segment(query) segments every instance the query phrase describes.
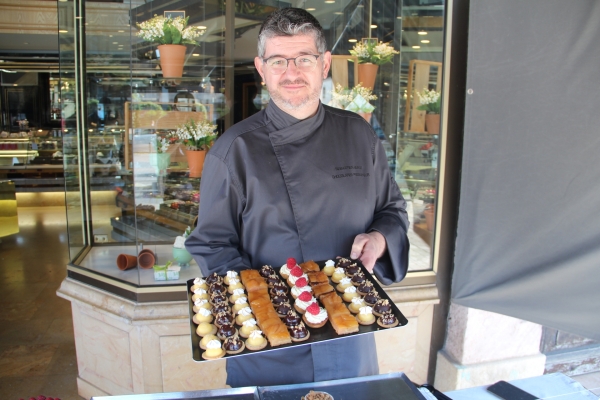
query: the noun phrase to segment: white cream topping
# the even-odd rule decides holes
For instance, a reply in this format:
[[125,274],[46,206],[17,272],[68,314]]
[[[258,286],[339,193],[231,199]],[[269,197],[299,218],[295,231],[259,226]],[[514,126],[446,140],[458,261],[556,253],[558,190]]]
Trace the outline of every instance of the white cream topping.
[[229,286],[238,285],[240,283],[239,279],[232,277],[230,277],[228,283],[229,281]]
[[200,314],[205,317],[211,315],[211,311],[205,308],[200,308],[198,312],[198,314]]
[[194,290],[194,294],[203,294],[207,293],[206,289],[198,288]]
[[311,314],[310,312],[306,312],[305,315],[308,322],[315,324],[320,323],[327,319],[328,315],[326,310],[324,308],[320,308],[319,314],[315,315]]
[[352,299],[352,303],[354,303],[356,305],[360,305],[364,304],[364,300],[360,297],[356,297]]
[[207,282],[203,279],[199,277],[195,278],[193,282],[195,286],[196,285],[202,285],[206,283]]
[[213,339],[206,344],[206,348],[209,349],[216,349],[221,348],[221,344],[219,340],[215,340]]
[[243,322],[243,325],[248,327],[255,326],[257,325],[257,321],[255,319],[251,318]]
[[232,294],[235,295],[243,295],[244,293],[244,289],[242,288],[237,288],[239,289],[234,289]]
[[372,307],[368,306],[364,306],[359,309],[360,310],[360,314],[372,314]]
[[262,337],[262,331],[260,330],[255,330],[250,333],[249,338],[253,339],[257,339]]
[[204,299],[196,299],[194,303],[195,306],[199,307],[204,305],[209,302],[207,301],[209,300]]
[[334,270],[334,274],[338,274],[345,275],[345,270],[343,268],[339,267]]
[[236,278],[238,277],[238,273],[235,271],[227,271],[226,276],[230,278],[230,279],[232,278]]
[[299,299],[296,299],[295,301],[295,305],[304,310],[311,304],[316,301],[315,300],[312,296],[310,300],[306,302]]
[[250,307],[245,307],[238,311],[239,316],[240,315],[247,316],[252,314],[252,311]]
[[325,263],[325,267],[330,267],[335,265],[335,262],[332,260],[327,260]]
[[287,266],[287,264],[284,264],[280,269],[280,273],[287,274],[285,275],[289,275],[290,271],[290,270]]
[[343,278],[342,278],[339,283],[341,285],[351,285],[351,278],[347,277]]
[[246,304],[247,302],[247,298],[245,297],[239,297],[239,298],[235,300],[235,304]]
[[312,292],[312,288],[308,285],[301,288],[300,288],[296,286],[292,287],[291,292],[293,295],[297,297],[298,296],[303,292]]
[[289,279],[290,283],[295,284],[297,280],[301,278],[305,278],[308,282],[308,277],[307,275],[303,273],[301,276],[297,277],[290,275],[288,279]]
[[356,293],[356,287],[352,286],[347,287],[344,291],[346,293]]

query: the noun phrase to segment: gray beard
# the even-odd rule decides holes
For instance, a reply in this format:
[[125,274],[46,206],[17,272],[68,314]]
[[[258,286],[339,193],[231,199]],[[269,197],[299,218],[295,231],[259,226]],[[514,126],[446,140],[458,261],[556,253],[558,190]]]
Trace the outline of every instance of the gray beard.
[[[272,92],[269,90],[270,97],[280,109],[285,110],[285,109],[293,111],[295,110],[299,110],[310,104],[314,103],[318,104],[320,98],[320,94],[321,90],[320,89],[311,93],[304,98],[299,101],[292,103],[290,100],[282,98],[278,92]],[[306,83],[302,80],[291,82],[293,81],[285,81],[280,84],[299,83]],[[267,90],[269,89],[267,86]]]

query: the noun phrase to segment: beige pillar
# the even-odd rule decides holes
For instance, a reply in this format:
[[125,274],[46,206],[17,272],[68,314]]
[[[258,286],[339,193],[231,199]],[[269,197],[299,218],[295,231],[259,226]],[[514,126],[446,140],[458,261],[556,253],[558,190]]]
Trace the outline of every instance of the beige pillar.
[[546,356],[539,352],[542,329],[540,325],[495,313],[474,309],[452,304],[450,308],[445,344],[443,349],[438,352],[434,386],[441,391],[449,391],[490,384],[503,380],[511,380],[543,375]]

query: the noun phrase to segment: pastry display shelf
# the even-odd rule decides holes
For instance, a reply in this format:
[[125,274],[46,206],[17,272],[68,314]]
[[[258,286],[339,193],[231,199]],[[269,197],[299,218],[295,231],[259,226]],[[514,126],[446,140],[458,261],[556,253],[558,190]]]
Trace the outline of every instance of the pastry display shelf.
[[404,373],[390,373],[380,375],[307,383],[275,386],[266,386],[218,389],[200,391],[116,396],[95,396],[90,400],[163,400],[167,399],[174,400],[185,399],[192,400],[196,399],[217,400],[282,400],[289,399],[299,400],[311,391],[319,391],[329,393],[335,400],[350,399],[386,399],[409,400],[427,400]]
[[[367,280],[372,283],[374,288],[382,299],[388,300],[391,307],[391,313],[396,317],[399,322],[397,326],[389,328],[384,328],[378,325],[376,322],[370,325],[358,325],[359,329],[358,332],[342,335],[338,335],[329,321],[321,328],[314,328],[306,326],[311,336],[305,341],[289,343],[274,347],[269,344],[262,350],[252,351],[246,348],[240,354],[229,354],[224,356],[225,359],[233,357],[239,357],[269,351],[274,351],[291,347],[299,346],[326,341],[342,339],[345,337],[367,334],[371,334],[378,331],[400,328],[408,323],[408,321],[373,276],[358,260],[357,263]],[[197,324],[194,323],[192,319],[194,315],[193,307],[192,294],[190,290],[194,280],[190,278],[187,282],[188,305],[189,307],[192,353],[192,357],[195,362],[206,362],[211,360],[204,360],[201,355],[202,349],[199,348],[200,338],[196,333]],[[326,261],[316,261],[322,271]],[[289,302],[293,307],[294,301],[292,295],[288,292]],[[329,279],[331,285],[335,288],[336,284]],[[279,274],[278,267],[274,267]],[[341,296],[339,292],[336,293]]]

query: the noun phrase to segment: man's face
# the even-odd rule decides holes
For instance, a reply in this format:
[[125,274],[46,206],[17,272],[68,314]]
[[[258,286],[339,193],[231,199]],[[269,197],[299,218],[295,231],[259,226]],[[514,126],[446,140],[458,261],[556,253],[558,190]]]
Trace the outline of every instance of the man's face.
[[[290,60],[286,71],[278,75],[273,73],[270,67],[258,57],[255,58],[255,65],[266,85],[272,99],[279,108],[300,119],[312,116],[317,111],[322,84],[328,73],[331,61],[331,54],[327,52],[323,55],[319,55],[316,66],[312,71],[304,72],[298,70],[293,60]],[[284,36],[271,38],[266,41],[264,60],[275,56],[290,58],[302,55],[319,54],[314,39],[313,35],[298,35],[296,36]]]

